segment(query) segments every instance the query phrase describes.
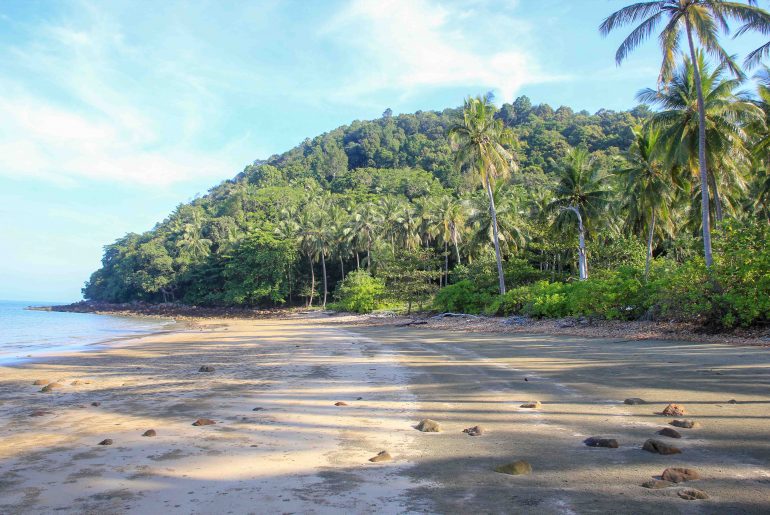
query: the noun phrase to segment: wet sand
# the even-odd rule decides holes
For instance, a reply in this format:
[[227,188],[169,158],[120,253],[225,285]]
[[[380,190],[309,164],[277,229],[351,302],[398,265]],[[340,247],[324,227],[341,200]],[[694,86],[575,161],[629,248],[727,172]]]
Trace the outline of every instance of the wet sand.
[[[564,513],[767,513],[770,509],[770,352],[765,348],[652,341],[631,342],[542,335],[460,333],[402,327],[343,327],[300,318],[290,320],[204,321],[199,328],[127,341],[111,347],[0,368],[0,513],[401,513],[405,512]],[[639,486],[672,465],[696,468],[704,479],[656,491]],[[701,423],[696,429],[679,429],[684,438],[676,440],[654,434],[674,418],[688,418]],[[514,477],[493,472],[494,466],[521,459],[532,464],[532,475]],[[682,454],[664,457],[640,449],[647,438],[656,438],[681,448]],[[581,442],[590,435],[618,439],[619,449],[588,448]],[[706,491],[710,500],[683,501],[676,493],[690,487]],[[425,417],[441,423],[440,433],[421,433],[412,427]],[[656,416],[670,401],[684,405],[687,417]],[[32,382],[38,379],[56,380],[65,386],[45,394]],[[461,430],[481,424],[488,433],[472,438]],[[386,449],[394,459],[373,464],[367,460]],[[623,405],[628,397],[641,397],[650,404]],[[193,427],[197,418],[212,418],[217,424]],[[541,400],[541,409],[520,408],[524,402]],[[197,372],[202,365],[214,366],[214,372]],[[30,417],[36,409],[51,413]],[[156,437],[140,436],[154,428]],[[96,445],[111,438],[113,446]]]

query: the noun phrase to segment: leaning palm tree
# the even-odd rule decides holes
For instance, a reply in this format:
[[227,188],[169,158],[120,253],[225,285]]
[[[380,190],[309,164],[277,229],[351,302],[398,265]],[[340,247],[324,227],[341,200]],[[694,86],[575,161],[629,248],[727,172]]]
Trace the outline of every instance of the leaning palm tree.
[[[734,20],[744,24],[740,31],[756,30],[763,31],[770,29],[770,14],[756,6],[756,0],[750,0],[745,4],[733,1],[715,0],[658,0],[634,3],[617,11],[604,20],[599,29],[604,36],[620,27],[641,22],[621,44],[616,53],[616,61],[619,65],[633,50],[652,35],[661,23],[666,23],[659,37],[663,58],[659,76],[659,86],[667,83],[672,76],[680,48],[682,36],[686,37],[691,62],[697,62],[695,39],[710,54],[714,56],[736,76],[741,77],[742,73],[733,59],[719,43],[719,32],[729,32],[728,21]],[[706,266],[711,266],[713,260],[712,255],[706,148],[706,127],[704,98],[699,71],[696,67],[694,75],[699,121],[698,155],[701,197],[702,230]]]
[[647,230],[647,251],[645,269],[645,281],[649,275],[655,232],[661,225],[666,229],[670,229],[669,209],[672,202],[672,190],[671,169],[660,155],[659,148],[660,130],[648,125],[634,130],[634,141],[626,156],[629,165],[617,172],[625,182],[624,203],[627,209],[627,225],[633,232]]
[[606,181],[607,175],[594,156],[590,155],[586,149],[578,148],[571,151],[557,168],[559,182],[554,191],[554,197],[548,206],[549,211],[556,213],[556,226],[564,229],[569,225],[572,215],[577,219],[579,243],[578,251],[580,280],[587,280],[588,272],[585,242],[587,232],[593,230],[597,221],[609,205],[611,194]]
[[[729,207],[732,198],[746,190],[742,170],[748,167],[750,154],[747,144],[747,126],[764,124],[762,111],[744,92],[735,92],[742,82],[737,79],[725,79],[726,65],[718,65],[712,70],[706,63],[702,52],[697,52],[695,65],[687,57],[675,72],[666,90],[661,91],[648,88],[640,92],[637,97],[640,101],[661,108],[651,119],[650,123],[661,130],[660,139],[666,150],[666,155],[668,162],[685,172],[691,171],[697,178],[700,174],[699,159],[700,149],[699,142],[701,133],[698,94],[695,77],[700,75],[703,98],[703,117],[705,124],[707,175],[707,194],[708,206],[714,208],[714,219],[718,222],[722,220],[725,207]],[[702,186],[693,190],[702,196]],[[693,213],[699,212],[696,205]]]
[[497,216],[494,202],[493,187],[495,180],[505,178],[515,167],[512,154],[506,147],[513,144],[514,136],[504,125],[502,121],[494,117],[495,109],[487,96],[466,99],[464,106],[462,123],[453,126],[449,132],[450,141],[455,152],[455,162],[460,171],[470,173],[478,177],[486,191],[489,201],[489,210],[492,221],[493,235],[499,283],[499,290],[501,295],[505,293],[505,284],[499,240]]

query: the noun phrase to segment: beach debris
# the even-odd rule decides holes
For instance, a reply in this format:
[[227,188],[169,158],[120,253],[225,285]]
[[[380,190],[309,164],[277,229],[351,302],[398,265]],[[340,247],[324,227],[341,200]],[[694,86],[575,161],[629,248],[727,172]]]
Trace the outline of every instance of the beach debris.
[[729,404],[738,404],[738,401],[735,399],[730,399],[730,400],[726,402]]
[[440,432],[440,427],[437,422],[430,419],[422,419],[415,428],[422,432]]
[[539,409],[543,406],[542,405],[540,401],[531,401],[520,406],[522,408]]
[[477,425],[472,427],[464,429],[463,432],[464,433],[468,434],[470,436],[480,436],[486,433],[485,429],[481,426]]
[[356,401],[357,400],[359,401],[364,399],[363,398],[363,397],[357,397]]
[[375,456],[369,459],[370,462],[381,462],[390,461],[392,460],[392,456],[386,450],[382,450],[384,451],[381,451]]
[[97,401],[95,401],[91,403],[91,406],[98,407],[101,405],[101,402]]
[[629,405],[641,405],[646,404],[648,403],[644,400],[640,398],[628,398],[624,400],[624,404]]
[[253,411],[260,411],[266,409],[262,407],[256,407],[251,410]]
[[349,405],[345,402],[343,401],[339,401],[334,403],[334,406],[341,407],[347,406]]
[[532,473],[532,468],[530,464],[526,461],[522,460],[518,460],[513,462],[495,467],[494,471],[500,473],[512,475],[526,475]]
[[46,379],[36,379],[32,384],[36,386],[43,386],[53,382],[53,381]]
[[659,414],[667,416],[682,416],[686,414],[684,407],[680,405],[674,403],[667,405],[665,409]]
[[47,393],[51,392],[52,391],[57,388],[61,388],[65,385],[57,382],[53,382],[48,384],[41,389],[40,392]]
[[669,487],[675,484],[669,481],[652,479],[642,483],[641,487],[652,489],[660,489]]
[[111,439],[105,439],[98,443],[98,445],[105,446],[113,445],[113,440]]
[[51,411],[43,410],[35,410],[31,412],[29,416],[34,417],[38,417],[47,415],[52,413]]
[[652,439],[648,439],[643,445],[642,449],[646,451],[663,455],[667,455],[678,454],[682,452],[679,448],[672,446],[658,440]]
[[524,379],[525,382],[528,382],[528,378],[526,376]]
[[669,424],[675,427],[690,429],[700,426],[698,422],[691,420],[672,420]]
[[680,433],[674,429],[669,427],[668,427],[660,429],[657,433],[659,435],[664,436],[672,438],[677,438],[677,439],[682,437]]
[[620,447],[616,439],[612,439],[597,437],[588,437],[583,443],[590,447],[616,448]]
[[216,424],[216,422],[210,419],[206,418],[199,418],[191,425],[196,426],[204,426]]
[[700,479],[700,475],[696,470],[688,468],[670,467],[664,470],[661,476],[663,480],[669,481],[673,483],[678,483]]
[[212,366],[208,365],[204,365],[199,368],[198,372],[205,373],[210,373],[215,371],[215,368]]
[[700,490],[692,488],[681,490],[677,493],[680,498],[687,500],[702,500],[709,499],[709,496],[704,492]]
[[154,437],[158,435],[154,429],[149,429],[142,434],[143,437]]

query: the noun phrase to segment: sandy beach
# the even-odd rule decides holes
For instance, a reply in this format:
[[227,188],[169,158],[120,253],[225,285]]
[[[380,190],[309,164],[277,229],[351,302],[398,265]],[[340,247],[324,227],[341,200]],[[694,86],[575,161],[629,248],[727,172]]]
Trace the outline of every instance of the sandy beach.
[[[632,341],[565,336],[457,332],[416,327],[371,327],[298,317],[281,320],[206,320],[179,331],[119,342],[112,346],[0,367],[0,513],[435,513],[474,512],[490,513],[767,513],[770,509],[770,355],[768,348],[692,342]],[[693,467],[702,479],[658,489],[641,487],[669,467]],[[533,467],[530,475],[514,476],[494,472],[495,466],[524,459]],[[675,419],[695,420],[699,427],[679,430],[680,440],[655,434]],[[641,449],[650,437],[681,448],[681,454],[659,455]],[[592,436],[617,439],[618,449],[588,448],[582,440]],[[439,422],[441,433],[422,433],[413,427],[425,417]],[[684,406],[687,415],[674,417],[657,415],[671,402]],[[710,499],[687,501],[678,494],[692,487],[707,493]],[[389,462],[368,462],[383,449],[394,458]],[[471,437],[462,430],[480,424],[485,434]],[[46,394],[35,381],[61,384]],[[646,404],[623,404],[631,396],[646,400]],[[521,404],[540,400],[541,408],[521,408]],[[205,417],[215,424],[192,426]],[[141,436],[152,429],[157,436]]]

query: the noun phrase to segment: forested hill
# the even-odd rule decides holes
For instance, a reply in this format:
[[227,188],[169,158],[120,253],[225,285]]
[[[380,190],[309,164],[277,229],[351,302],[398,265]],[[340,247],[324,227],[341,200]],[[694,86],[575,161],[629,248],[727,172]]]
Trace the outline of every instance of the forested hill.
[[[449,128],[461,120],[462,108],[452,108],[439,112],[427,111],[393,116],[388,109],[379,119],[355,122],[308,140],[285,153],[247,166],[243,172],[211,189],[206,195],[180,206],[152,230],[142,234],[130,233],[104,248],[103,266],[92,275],[82,292],[87,299],[111,302],[141,300],[153,302],[170,301],[214,305],[271,305],[306,302],[312,293],[323,298],[323,276],[327,276],[329,294],[348,270],[368,267],[375,275],[402,250],[414,250],[427,283],[447,283],[441,272],[465,263],[483,261],[490,249],[488,213],[479,186],[456,169],[448,137]],[[643,106],[628,112],[600,111],[594,114],[545,104],[533,105],[527,97],[502,105],[495,116],[514,132],[515,142],[511,147],[519,169],[496,190],[505,255],[511,257],[527,247],[540,256],[534,266],[543,269],[543,260],[556,263],[555,252],[572,252],[572,247],[548,249],[532,207],[546,202],[557,181],[554,174],[573,148],[585,149],[596,162],[609,169],[634,140],[633,128],[650,114]],[[566,258],[558,271],[566,274],[570,265]]]

